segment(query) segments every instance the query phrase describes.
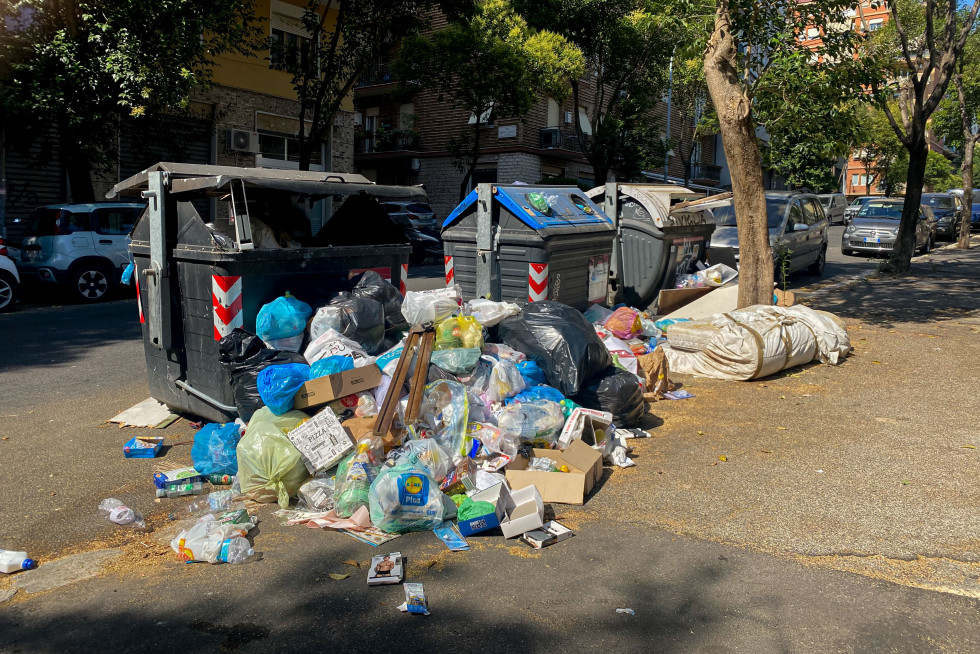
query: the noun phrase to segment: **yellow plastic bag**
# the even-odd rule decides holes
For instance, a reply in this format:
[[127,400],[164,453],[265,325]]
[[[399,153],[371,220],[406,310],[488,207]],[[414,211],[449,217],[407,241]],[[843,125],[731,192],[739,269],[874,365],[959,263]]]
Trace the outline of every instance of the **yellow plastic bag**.
[[436,334],[434,346],[434,350],[443,350],[459,348],[482,348],[484,344],[482,325],[472,316],[463,315],[451,317],[439,323],[436,327]]
[[254,413],[237,448],[239,482],[243,493],[256,502],[278,502],[281,508],[287,508],[291,497],[296,496],[297,491],[309,475],[298,451],[285,435],[309,418],[304,412],[292,410],[278,416],[274,415],[266,406]]

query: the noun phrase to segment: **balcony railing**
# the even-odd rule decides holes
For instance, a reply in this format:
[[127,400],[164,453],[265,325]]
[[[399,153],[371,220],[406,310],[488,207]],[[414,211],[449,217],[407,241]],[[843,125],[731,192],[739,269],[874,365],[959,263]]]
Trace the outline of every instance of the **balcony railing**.
[[355,138],[355,154],[364,154],[399,151],[418,151],[420,141],[419,134],[411,131],[391,130],[392,131],[363,132]]
[[720,182],[721,176],[721,167],[713,164],[698,164],[693,167],[693,173],[692,178],[696,180],[706,180],[716,182]]
[[392,71],[392,66],[390,61],[383,61],[372,65],[368,67],[363,76],[356,84],[355,88],[360,88],[377,85],[393,83],[397,81]]
[[543,149],[559,149],[575,151],[579,151],[579,137],[576,130],[569,128],[549,127],[539,129],[539,147]]

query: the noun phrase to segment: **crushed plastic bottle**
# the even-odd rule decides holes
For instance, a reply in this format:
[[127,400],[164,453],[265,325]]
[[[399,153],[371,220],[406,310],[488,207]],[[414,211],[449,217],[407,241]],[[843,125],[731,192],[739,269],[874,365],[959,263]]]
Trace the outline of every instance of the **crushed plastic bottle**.
[[239,536],[223,540],[215,562],[219,563],[223,562],[233,564],[245,563],[250,557],[254,555],[254,550],[246,538]]
[[[188,529],[181,531],[171,542],[171,547],[182,561],[204,561],[212,563],[229,562],[241,563],[250,556],[248,542],[244,537],[253,526],[251,522],[238,523],[222,521],[209,514]],[[240,541],[232,545],[232,541],[244,540],[244,546]]]
[[5,573],[9,574],[23,570],[29,570],[37,567],[37,562],[27,557],[27,553],[22,551],[10,551],[0,549],[0,573]]
[[119,500],[115,498],[106,498],[100,504],[98,510],[99,515],[116,524],[123,525],[133,525],[140,529],[145,529],[146,525],[141,513],[126,506]]

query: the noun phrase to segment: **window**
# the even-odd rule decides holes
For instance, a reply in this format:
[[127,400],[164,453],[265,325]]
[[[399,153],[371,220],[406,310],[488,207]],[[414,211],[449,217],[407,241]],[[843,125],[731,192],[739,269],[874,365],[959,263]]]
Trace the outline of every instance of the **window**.
[[67,212],[67,233],[82,232],[92,231],[92,228],[90,214],[86,213],[75,213]]
[[560,109],[558,104],[555,99],[548,97],[547,100],[547,118],[546,127],[560,127]]
[[804,222],[808,225],[813,225],[820,221],[823,217],[823,213],[822,209],[818,203],[811,199],[802,200],[804,216]]
[[873,31],[877,30],[881,28],[883,24],[883,19],[877,19],[869,21],[868,26],[868,31]]
[[[298,163],[300,151],[298,138],[278,134],[260,133],[259,138],[260,154],[265,159]],[[322,164],[322,148],[314,145],[310,161],[311,165],[318,166]]]
[[[793,231],[796,224],[806,224],[806,219],[799,201],[795,201],[791,206],[787,223],[785,230],[787,233]],[[772,227],[773,219],[772,215],[769,216],[769,226]]]
[[311,40],[304,36],[281,29],[273,28],[271,32],[270,67],[279,70],[291,70],[299,66],[304,66],[309,52]]
[[59,226],[59,220],[65,212],[58,209],[41,208],[34,211],[29,219],[29,224],[27,232],[27,236],[52,236],[60,233]]
[[416,121],[415,107],[413,103],[405,103],[400,106],[399,113],[398,128],[402,130],[410,130],[414,129]]
[[132,230],[137,214],[137,210],[126,208],[104,208],[95,210],[96,222],[98,233],[104,235],[128,235]]

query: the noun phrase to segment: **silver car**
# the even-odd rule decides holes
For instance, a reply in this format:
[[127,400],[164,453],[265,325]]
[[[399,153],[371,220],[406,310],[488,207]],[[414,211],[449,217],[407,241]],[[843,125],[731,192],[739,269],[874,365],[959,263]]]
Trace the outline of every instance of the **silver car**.
[[847,207],[847,201],[845,196],[841,193],[833,193],[831,194],[822,194],[818,196],[819,199],[830,224],[843,223],[845,210]]
[[[849,223],[842,236],[841,249],[843,255],[891,253],[895,246],[904,203],[902,199],[882,199],[868,201]],[[916,227],[916,249],[922,254],[930,251],[934,242],[935,224],[924,208],[920,206],[919,217]]]
[[404,224],[408,223],[416,229],[426,229],[437,227],[435,213],[427,202],[423,200],[413,200],[409,201],[389,201],[382,204],[394,222]]
[[[789,263],[789,273],[805,269],[812,275],[821,275],[825,266],[828,243],[828,222],[817,196],[807,193],[791,192],[766,192],[768,223],[774,263],[778,263],[783,256]],[[731,199],[700,205],[712,212],[716,226],[710,242],[711,249],[732,248],[737,262],[739,246],[735,214]]]
[[875,199],[880,199],[880,196],[861,196],[854,199],[851,204],[847,206],[844,212],[844,220],[845,224],[851,219],[855,217],[864,205],[868,202]]

